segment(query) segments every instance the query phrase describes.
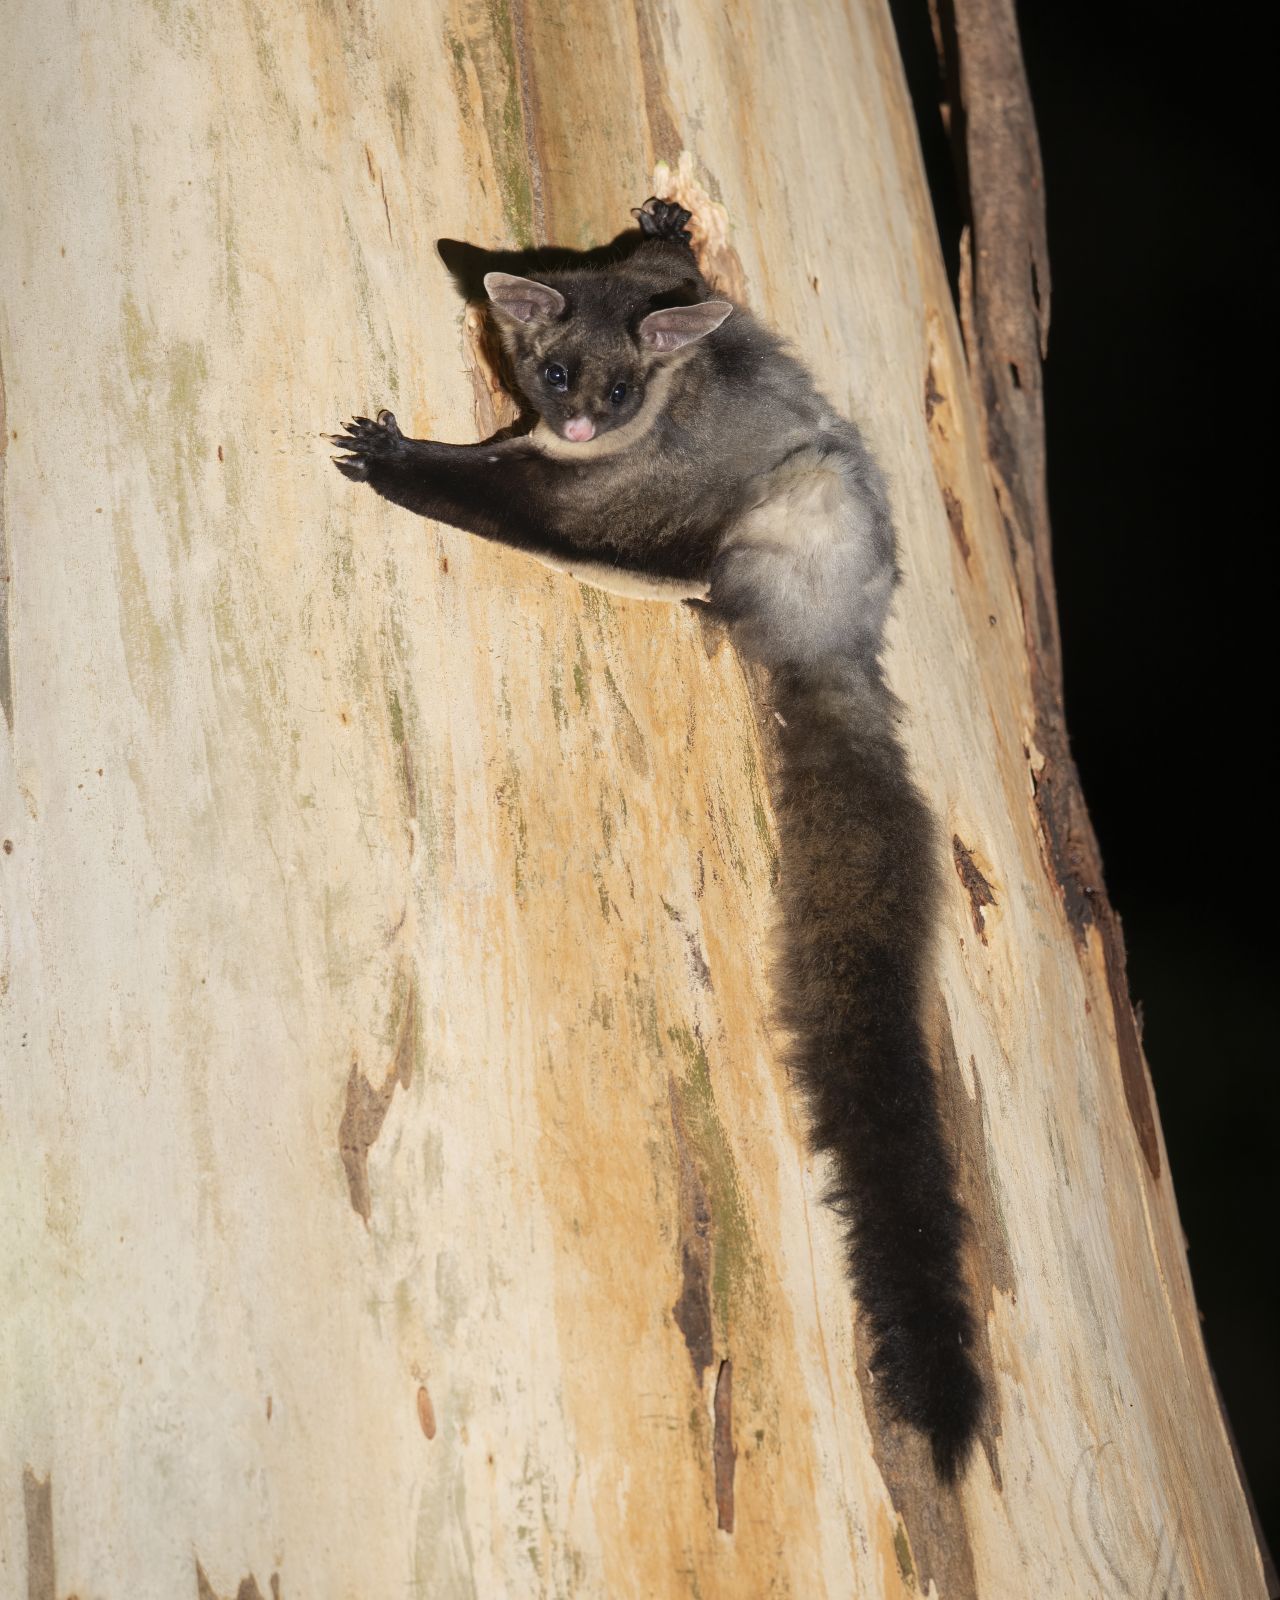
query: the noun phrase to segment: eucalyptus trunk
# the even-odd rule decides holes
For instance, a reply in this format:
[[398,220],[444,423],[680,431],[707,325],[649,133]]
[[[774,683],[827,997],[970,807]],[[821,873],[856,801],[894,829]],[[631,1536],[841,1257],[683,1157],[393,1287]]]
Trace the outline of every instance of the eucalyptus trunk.
[[[1,164],[0,1006],[3,1241],[0,1589],[35,1600],[159,1597],[820,1597],[1262,1593],[1260,1559],[1203,1349],[1158,1122],[1062,727],[1041,470],[1031,224],[975,207],[965,349],[948,290],[891,27],[882,0],[605,0],[589,5],[254,3],[16,1],[6,17]],[[689,205],[707,270],[785,333],[867,435],[891,482],[905,569],[888,662],[918,779],[943,823],[955,866],[940,939],[936,1042],[947,1117],[975,1225],[969,1262],[995,1410],[964,1479],[940,1493],[923,1443],[879,1418],[839,1244],[770,1025],[769,942],[776,878],[767,745],[740,662],[690,609],[612,597],[345,489],[318,437],[357,405],[390,405],[409,434],[473,440],[511,416],[435,245],[447,237],[489,248],[600,243],[653,190]],[[976,137],[1018,52],[1007,12],[954,17]],[[1034,189],[1034,131],[1010,133],[1027,166],[994,163],[1016,195]],[[1025,284],[1007,321],[994,272],[1010,247]]]

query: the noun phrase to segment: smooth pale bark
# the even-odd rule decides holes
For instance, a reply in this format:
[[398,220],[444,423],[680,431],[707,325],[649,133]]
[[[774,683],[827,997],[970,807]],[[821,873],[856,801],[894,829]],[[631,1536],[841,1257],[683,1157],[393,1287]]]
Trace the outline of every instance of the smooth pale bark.
[[[1070,914],[1037,804],[1037,668],[934,233],[891,30],[880,3],[673,0],[584,6],[23,3],[6,20],[0,176],[4,637],[0,642],[2,1310],[0,1589],[42,1600],[166,1597],[885,1596],[1259,1595],[1260,1562],[1207,1368],[1145,1067],[1125,1090],[1116,1038],[1133,1030],[1096,926]],[[341,482],[316,436],[352,410],[390,404],[407,431],[469,440],[505,416],[434,243],[447,236],[491,247],[602,241],[654,187],[693,206],[707,265],[790,337],[868,434],[891,479],[906,571],[889,660],[920,776],[957,862],[940,945],[938,1034],[945,1093],[976,1225],[972,1261],[998,1412],[958,1493],[939,1495],[920,1446],[879,1422],[830,1218],[769,1028],[767,960],[775,858],[762,745],[742,668],[688,609],[611,598],[383,505]]]

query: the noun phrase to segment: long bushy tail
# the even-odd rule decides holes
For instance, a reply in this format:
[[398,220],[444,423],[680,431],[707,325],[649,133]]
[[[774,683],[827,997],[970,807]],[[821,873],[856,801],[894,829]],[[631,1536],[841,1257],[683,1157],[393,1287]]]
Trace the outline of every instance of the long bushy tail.
[[973,1441],[983,1404],[982,1382],[973,1359],[974,1326],[959,1259],[966,1218],[956,1194],[955,1170],[941,1123],[936,1083],[922,1023],[939,884],[934,822],[911,778],[895,729],[896,703],[876,667],[841,663],[775,677],[775,704],[782,720],[778,807],[785,950],[779,984],[782,1020],[794,1039],[790,1063],[807,1096],[813,1143],[832,1157],[831,1203],[845,1219],[851,1276],[873,1340],[870,1364],[891,1411],[929,1436],[939,1476],[953,1478]]

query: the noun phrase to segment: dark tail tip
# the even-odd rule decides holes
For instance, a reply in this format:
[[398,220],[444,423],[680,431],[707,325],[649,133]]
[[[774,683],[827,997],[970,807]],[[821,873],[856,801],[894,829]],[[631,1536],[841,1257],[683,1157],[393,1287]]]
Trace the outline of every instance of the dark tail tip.
[[955,1318],[943,1316],[937,1330],[903,1329],[882,1338],[873,1365],[891,1411],[929,1438],[936,1474],[943,1483],[953,1483],[964,1469],[976,1438],[985,1407],[985,1386],[972,1357],[968,1314],[960,1307]]
[[939,1479],[945,1483],[953,1483],[963,1471],[975,1442],[983,1408],[983,1386],[975,1369],[966,1354],[943,1409],[936,1414],[929,1430],[934,1466]]

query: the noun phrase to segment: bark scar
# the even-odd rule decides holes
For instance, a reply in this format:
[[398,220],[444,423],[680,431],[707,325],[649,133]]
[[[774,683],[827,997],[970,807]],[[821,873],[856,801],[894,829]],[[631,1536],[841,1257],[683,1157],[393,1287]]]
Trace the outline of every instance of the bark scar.
[[56,1592],[51,1475],[40,1480],[28,1466],[23,1472],[23,1489],[27,1550],[27,1600],[56,1600]]
[[419,1384],[416,1399],[416,1408],[421,1431],[429,1441],[435,1438],[437,1426],[434,1408],[426,1384]]
[[936,0],[935,29],[945,62],[954,141],[970,217],[960,241],[959,304],[961,324],[997,502],[1003,519],[1023,616],[1035,712],[1034,739],[1045,760],[1033,781],[1045,863],[1077,940],[1083,944],[1090,923],[1098,926],[1126,1105],[1151,1178],[1160,1177],[1161,1159],[1154,1107],[1129,993],[1122,932],[1104,888],[1101,857],[1067,739],[1046,482],[1042,360],[1047,349],[1051,296],[1042,164],[1013,5],[1006,0]]
[[[250,1575],[241,1581],[235,1593],[234,1600],[267,1600],[254,1577]],[[212,1586],[198,1558],[196,1564],[197,1600],[220,1600],[219,1596]],[[271,1600],[281,1600],[282,1592],[278,1573],[272,1573],[270,1580],[270,1590]]]
[[381,1088],[375,1088],[353,1060],[348,1079],[345,1106],[338,1133],[339,1149],[347,1180],[352,1208],[361,1216],[367,1229],[371,1216],[371,1199],[368,1176],[368,1156],[381,1131],[398,1085],[406,1091],[412,1082],[416,1036],[417,998],[416,980],[410,975],[391,1062]]
[[691,1154],[679,1107],[674,1079],[669,1086],[671,1113],[679,1164],[679,1225],[682,1281],[681,1293],[672,1308],[673,1317],[684,1339],[698,1385],[713,1359],[711,1287],[712,1241],[712,1214],[709,1196]]
[[714,1441],[713,1450],[718,1528],[732,1534],[734,1527],[734,1479],[737,1454],[732,1435],[732,1360],[726,1359],[721,1362],[717,1377],[714,1402]]
[[983,945],[988,943],[985,925],[984,907],[997,905],[996,898],[989,882],[975,861],[973,855],[957,835],[953,835],[952,845],[954,862],[958,877],[968,896],[973,926]]

